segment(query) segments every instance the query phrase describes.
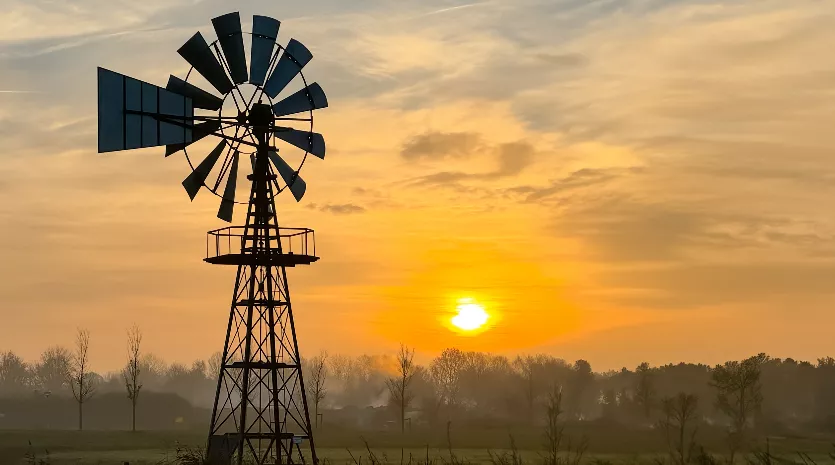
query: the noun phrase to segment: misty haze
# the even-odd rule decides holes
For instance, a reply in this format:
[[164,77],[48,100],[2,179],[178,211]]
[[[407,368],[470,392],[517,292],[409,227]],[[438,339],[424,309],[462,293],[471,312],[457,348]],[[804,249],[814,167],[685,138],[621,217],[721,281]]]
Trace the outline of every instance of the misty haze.
[[0,20],[0,464],[65,465],[835,465],[835,222],[831,208],[835,184],[835,2],[815,0],[239,0],[1,0]]

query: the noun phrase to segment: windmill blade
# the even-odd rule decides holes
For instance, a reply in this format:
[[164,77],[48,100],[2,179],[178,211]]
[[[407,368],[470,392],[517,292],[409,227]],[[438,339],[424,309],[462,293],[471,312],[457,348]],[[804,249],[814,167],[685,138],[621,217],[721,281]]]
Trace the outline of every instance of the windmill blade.
[[292,128],[278,127],[274,132],[276,137],[297,147],[321,159],[325,158],[325,142],[323,136],[318,133],[297,130]]
[[200,32],[198,32],[187,41],[178,51],[178,52],[187,62],[222,94],[226,94],[233,89],[233,85],[227,76],[223,68],[214,55]]
[[192,201],[197,194],[222,153],[226,150],[227,144],[225,140],[222,140],[210,153],[194,170],[182,183]]
[[272,98],[274,98],[282,91],[312,58],[312,54],[301,42],[291,39],[264,87],[264,92]]
[[306,190],[306,184],[302,178],[274,151],[270,151],[268,154],[270,159],[289,188],[297,202],[301,200]]
[[227,222],[232,222],[236,187],[239,154],[237,150],[233,154],[232,166],[230,167],[226,186],[224,192],[219,209],[217,217]]
[[249,82],[256,85],[263,85],[265,80],[266,74],[269,68],[280,25],[280,21],[268,17],[256,15],[253,18],[250,72]]
[[102,68],[98,68],[98,153],[192,142],[193,103],[192,99],[142,81]]
[[293,114],[327,107],[328,105],[326,96],[318,83],[314,83],[301,90],[276,103],[272,108],[275,116],[279,117]]
[[234,83],[239,84],[247,81],[247,67],[239,12],[233,12],[211,19],[222,49]]
[[168,82],[166,89],[170,91],[192,99],[194,107],[213,111],[221,108],[223,101],[219,98],[190,83],[180,79],[175,76],[171,75]]
[[167,157],[183,149],[220,129],[221,124],[219,120],[210,120],[212,121],[207,121],[194,125],[192,131],[192,139],[188,142],[166,145],[166,149],[165,156]]

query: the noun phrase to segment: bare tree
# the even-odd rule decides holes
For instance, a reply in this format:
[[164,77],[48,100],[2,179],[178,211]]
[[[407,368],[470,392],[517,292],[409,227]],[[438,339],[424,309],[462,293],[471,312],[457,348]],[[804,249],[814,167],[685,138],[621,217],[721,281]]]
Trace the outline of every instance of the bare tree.
[[139,380],[141,370],[140,365],[140,349],[142,338],[142,333],[138,327],[135,325],[127,331],[128,341],[128,360],[127,365],[123,371],[123,376],[127,392],[127,398],[131,401],[132,409],[132,431],[136,432],[136,408],[140,391],[142,387]]
[[322,400],[324,400],[327,394],[327,390],[325,385],[328,374],[328,367],[327,362],[328,356],[327,352],[323,351],[310,361],[310,383],[308,393],[314,404],[315,424],[319,427],[319,406]]
[[712,374],[711,386],[717,390],[716,407],[731,419],[731,429],[728,437],[730,452],[729,462],[733,463],[736,452],[745,446],[746,439],[745,434],[749,423],[760,409],[763,401],[762,388],[760,380],[761,370],[761,365],[768,360],[768,355],[760,354],[742,361],[731,361],[715,367]]
[[75,352],[73,355],[72,364],[69,373],[69,382],[73,396],[78,404],[79,411],[78,424],[78,430],[83,430],[83,404],[93,396],[94,392],[94,387],[92,383],[91,374],[89,370],[89,331],[85,329],[79,329],[77,335]]
[[656,402],[655,398],[656,394],[654,387],[652,370],[647,362],[643,362],[637,367],[635,371],[637,378],[637,382],[635,388],[635,400],[641,407],[646,418],[649,419]]
[[210,380],[216,380],[220,374],[223,361],[223,356],[222,352],[218,351],[211,355],[208,361],[207,368],[207,375]]
[[344,382],[351,377],[354,361],[352,357],[340,354],[334,354],[329,357],[328,365],[330,374],[332,374],[334,378],[340,382]]
[[698,398],[690,394],[680,393],[676,396],[663,399],[662,404],[662,409],[664,416],[660,423],[660,427],[665,434],[671,461],[674,465],[687,465],[693,460],[696,444],[695,437],[698,430],[697,420]]
[[397,376],[388,378],[386,383],[391,395],[392,400],[399,404],[400,410],[401,432],[405,432],[405,414],[406,408],[410,405],[413,395],[409,388],[410,384],[414,377],[416,368],[413,361],[414,355],[414,349],[410,349],[402,343],[400,349],[397,355]]
[[564,412],[562,406],[562,388],[553,387],[547,398],[546,408],[545,445],[545,454],[542,461],[542,465],[579,465],[588,447],[588,439],[584,436],[573,446],[570,438],[565,434],[564,425],[560,418]]

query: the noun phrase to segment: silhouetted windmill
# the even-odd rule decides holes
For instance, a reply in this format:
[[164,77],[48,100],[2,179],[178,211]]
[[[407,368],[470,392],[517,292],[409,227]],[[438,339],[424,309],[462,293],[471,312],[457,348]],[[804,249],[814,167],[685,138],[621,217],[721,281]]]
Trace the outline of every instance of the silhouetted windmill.
[[[242,31],[239,12],[216,17],[212,21],[218,39],[209,45],[199,31],[177,51],[192,67],[184,79],[171,76],[165,89],[104,69],[98,68],[99,153],[166,145],[166,157],[182,150],[193,170],[182,183],[192,200],[203,187],[221,198],[218,217],[231,223],[235,203],[248,204],[245,225],[209,231],[207,239],[207,263],[238,266],[209,435],[208,455],[212,463],[276,463],[304,463],[301,445],[307,440],[313,462],[317,463],[285,268],[317,261],[313,230],[278,228],[274,197],[287,188],[299,202],[307,187],[298,173],[309,154],[324,159],[325,145],[321,135],[313,132],[313,111],[327,106],[326,98],[318,83],[308,84],[301,70],[313,57],[306,47],[292,38],[285,47],[276,42],[280,21],[267,17],[254,15],[251,34]],[[245,179],[251,182],[248,203],[235,200],[240,158],[247,155],[252,169]],[[220,140],[196,166],[187,153],[213,137]],[[218,92],[219,96],[193,84],[201,77]],[[288,91],[291,83],[299,83],[301,90]],[[250,43],[249,68],[244,44]],[[293,167],[286,157],[296,156]]]

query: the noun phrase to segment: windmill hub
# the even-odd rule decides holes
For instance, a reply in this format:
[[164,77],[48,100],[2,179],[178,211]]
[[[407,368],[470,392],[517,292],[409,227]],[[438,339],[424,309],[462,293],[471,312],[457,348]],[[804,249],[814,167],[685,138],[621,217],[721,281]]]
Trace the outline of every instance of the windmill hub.
[[250,124],[254,127],[265,130],[268,129],[274,118],[271,107],[268,105],[261,103],[255,103],[252,107],[249,113],[248,120]]

